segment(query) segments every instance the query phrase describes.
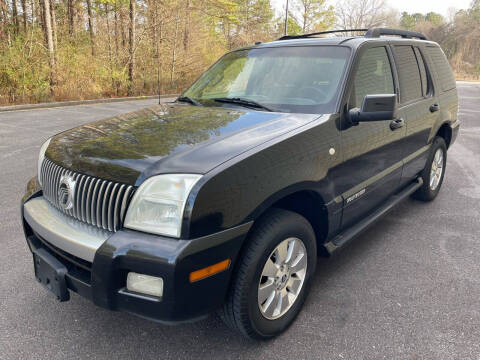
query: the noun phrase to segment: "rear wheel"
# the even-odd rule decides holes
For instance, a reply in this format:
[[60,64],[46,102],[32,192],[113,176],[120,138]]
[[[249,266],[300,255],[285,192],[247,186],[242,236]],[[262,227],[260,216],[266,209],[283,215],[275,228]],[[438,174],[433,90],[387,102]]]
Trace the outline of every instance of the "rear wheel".
[[413,194],[414,198],[424,201],[432,201],[438,194],[442,185],[445,173],[447,154],[447,148],[444,139],[440,137],[436,137],[433,142],[426,165],[421,174],[421,176],[424,182],[422,186]]
[[316,266],[316,243],[313,230],[309,222],[298,214],[289,211],[278,209],[272,209],[260,222],[255,228],[249,237],[233,278],[231,289],[224,307],[219,312],[221,317],[228,326],[251,338],[266,339],[274,336],[285,330],[294,320],[300,311],[307,295]]

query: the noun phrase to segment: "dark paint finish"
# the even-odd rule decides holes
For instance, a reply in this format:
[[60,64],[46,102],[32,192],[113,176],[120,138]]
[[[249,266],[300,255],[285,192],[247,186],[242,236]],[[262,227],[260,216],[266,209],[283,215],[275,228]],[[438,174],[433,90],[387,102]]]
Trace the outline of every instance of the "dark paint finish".
[[[327,243],[338,234],[347,230],[372,214],[391,198],[412,184],[425,164],[431,142],[444,125],[450,130],[452,144],[458,133],[457,109],[458,103],[456,89],[442,93],[428,54],[423,55],[434,91],[426,97],[407,104],[401,103],[393,44],[417,46],[422,52],[426,45],[436,45],[432,42],[400,39],[335,38],[331,39],[302,39],[262,44],[258,47],[334,44],[351,47],[353,54],[347,68],[335,114],[287,114],[255,111],[235,106],[207,107],[175,104],[157,106],[72,129],[54,137],[45,155],[57,163],[78,172],[138,186],[148,177],[166,173],[194,173],[205,174],[189,194],[182,224],[181,240],[124,230],[118,231],[105,242],[96,253],[92,268],[91,289],[93,301],[103,307],[133,312],[141,316],[164,321],[183,321],[202,316],[220,306],[224,300],[235,263],[251,225],[270,207],[282,204],[283,199],[300,194],[314,206],[312,218],[326,225],[316,232],[318,242]],[[392,130],[391,120],[366,122],[353,127],[347,116],[352,80],[362,54],[367,48],[386,47],[391,66],[398,104],[397,118],[403,120],[404,126]],[[121,293],[128,270],[166,278],[164,297],[158,303]],[[227,258],[232,259],[232,266],[226,271],[193,284],[188,283],[188,273]],[[31,181],[25,200],[41,194],[37,182]],[[431,112],[430,105],[439,104],[439,111]]]
[[132,185],[137,185],[150,176],[160,173],[206,173],[216,166],[246,150],[297,127],[319,116],[275,113],[249,110],[242,108],[206,107],[178,104],[161,104],[153,107],[95,122],[66,131],[54,137],[49,145],[46,156],[58,164],[74,171],[85,174]]

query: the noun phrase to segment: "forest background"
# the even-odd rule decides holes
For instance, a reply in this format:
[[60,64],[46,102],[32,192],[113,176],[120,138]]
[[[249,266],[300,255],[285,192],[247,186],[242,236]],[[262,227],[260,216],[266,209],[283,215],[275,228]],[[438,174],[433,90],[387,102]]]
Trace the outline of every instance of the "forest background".
[[[282,11],[274,8],[269,0],[0,0],[0,105],[68,100],[157,94],[159,90],[165,94],[179,93],[190,84],[209,66],[227,51],[257,42],[269,41],[284,35],[285,4]],[[480,80],[480,0],[473,0],[468,9],[451,11],[447,17],[433,11],[425,14],[400,12],[392,8],[383,0],[289,0],[288,34],[297,34],[335,29],[367,28],[380,26],[419,31],[442,46],[458,79]]]

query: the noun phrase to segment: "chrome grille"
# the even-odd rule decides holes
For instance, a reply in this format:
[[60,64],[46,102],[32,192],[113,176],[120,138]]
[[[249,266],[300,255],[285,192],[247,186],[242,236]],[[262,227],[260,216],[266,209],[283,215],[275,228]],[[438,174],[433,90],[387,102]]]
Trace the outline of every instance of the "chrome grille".
[[[40,175],[44,197],[54,206],[61,211],[81,221],[106,230],[113,231],[117,231],[121,226],[127,209],[128,203],[135,189],[133,186],[110,181],[74,172],[60,166],[45,158],[42,164]],[[75,187],[74,196],[73,207],[67,210],[60,206],[58,195],[58,191],[61,179],[63,175],[71,176],[76,183]]]

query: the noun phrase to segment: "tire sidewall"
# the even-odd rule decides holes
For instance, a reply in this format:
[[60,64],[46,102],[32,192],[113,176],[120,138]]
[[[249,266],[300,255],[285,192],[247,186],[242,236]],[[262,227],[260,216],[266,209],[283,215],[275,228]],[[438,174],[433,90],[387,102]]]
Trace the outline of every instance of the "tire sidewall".
[[[445,142],[442,137],[437,137],[433,142],[431,150],[425,170],[423,177],[425,181],[426,191],[430,200],[436,197],[440,190],[445,176],[446,168],[447,154],[447,150]],[[441,149],[443,153],[443,167],[441,176],[440,181],[435,190],[432,190],[430,186],[430,180],[432,163],[434,159],[436,153],[438,149]]]
[[[310,225],[303,217],[298,216],[300,221],[288,221],[280,223],[275,232],[268,233],[263,243],[263,250],[258,252],[258,256],[255,260],[256,266],[252,270],[250,278],[250,285],[248,291],[248,311],[251,325],[260,338],[270,338],[283,331],[291,324],[300,311],[308,293],[316,266],[316,246],[315,237]],[[271,320],[265,318],[261,313],[258,304],[258,286],[263,268],[268,258],[278,244],[284,240],[291,237],[299,238],[303,243],[306,249],[307,263],[307,270],[304,282],[300,293],[295,302],[283,316],[277,319]]]

